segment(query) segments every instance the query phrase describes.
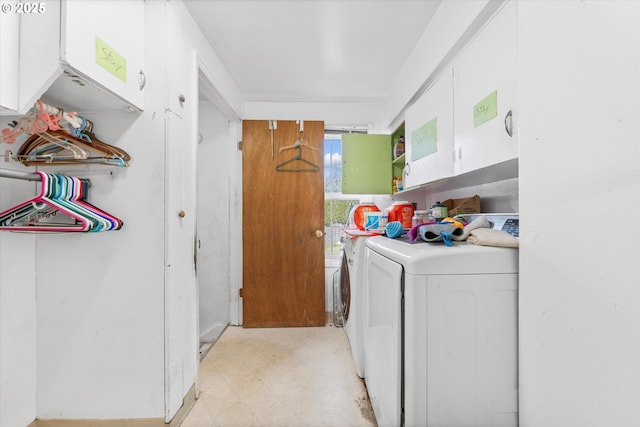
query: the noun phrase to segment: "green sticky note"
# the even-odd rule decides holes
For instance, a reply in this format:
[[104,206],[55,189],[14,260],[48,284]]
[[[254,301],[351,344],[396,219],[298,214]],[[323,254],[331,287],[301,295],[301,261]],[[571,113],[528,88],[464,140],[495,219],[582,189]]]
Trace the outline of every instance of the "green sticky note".
[[492,119],[497,116],[497,91],[494,91],[474,106],[473,114],[474,122],[474,128],[475,128]]
[[96,63],[113,75],[126,83],[126,79],[127,75],[126,70],[126,59],[102,40],[96,36],[95,43],[95,53]]
[[411,147],[411,160],[414,161],[437,152],[437,117],[434,118],[419,128],[412,132]]

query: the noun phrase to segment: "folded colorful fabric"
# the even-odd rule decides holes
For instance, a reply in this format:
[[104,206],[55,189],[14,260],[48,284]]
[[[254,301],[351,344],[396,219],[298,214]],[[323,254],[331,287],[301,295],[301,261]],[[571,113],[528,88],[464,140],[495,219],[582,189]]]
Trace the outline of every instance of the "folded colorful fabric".
[[463,229],[451,223],[447,223],[441,222],[442,223],[425,224],[418,227],[418,234],[421,239],[428,242],[437,241],[443,240],[443,237],[453,237],[461,235],[463,233]]

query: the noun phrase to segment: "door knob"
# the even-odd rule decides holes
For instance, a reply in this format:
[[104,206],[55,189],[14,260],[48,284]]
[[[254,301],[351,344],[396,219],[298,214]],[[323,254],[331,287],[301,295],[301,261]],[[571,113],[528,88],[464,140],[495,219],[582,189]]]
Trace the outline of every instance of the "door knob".
[[315,231],[315,234],[317,238],[322,238],[324,235],[323,231],[322,231],[318,229],[318,230]]

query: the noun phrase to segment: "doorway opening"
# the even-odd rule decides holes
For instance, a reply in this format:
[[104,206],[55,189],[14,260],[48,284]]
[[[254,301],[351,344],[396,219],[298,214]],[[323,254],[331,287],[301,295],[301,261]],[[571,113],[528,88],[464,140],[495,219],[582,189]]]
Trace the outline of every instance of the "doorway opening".
[[233,254],[234,246],[231,230],[235,227],[234,216],[237,209],[235,201],[237,191],[234,187],[235,183],[234,160],[236,153],[233,121],[238,119],[231,114],[228,106],[221,108],[221,98],[201,67],[199,71],[198,86],[198,103],[197,124],[198,134],[196,152],[196,213],[195,264],[198,293],[198,332],[200,361],[204,358],[232,320],[232,284],[234,280]]

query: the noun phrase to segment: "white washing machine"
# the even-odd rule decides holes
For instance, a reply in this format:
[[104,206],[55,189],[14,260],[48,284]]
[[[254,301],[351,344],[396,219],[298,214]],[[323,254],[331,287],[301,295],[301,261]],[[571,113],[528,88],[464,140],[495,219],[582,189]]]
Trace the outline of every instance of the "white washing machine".
[[340,293],[342,310],[343,328],[349,340],[356,373],[360,378],[364,378],[364,357],[363,337],[364,297],[364,278],[363,273],[365,246],[366,239],[370,237],[370,234],[354,230],[345,230],[342,239],[343,251],[340,275]]
[[[366,240],[364,287],[365,294],[364,341],[366,384],[378,425],[382,427],[393,426],[518,426],[517,320],[518,249],[474,245],[466,242],[455,242],[451,248],[441,243],[411,242],[407,240],[374,237]],[[517,217],[511,216],[508,221],[494,221],[494,228],[510,227],[517,236]]]

